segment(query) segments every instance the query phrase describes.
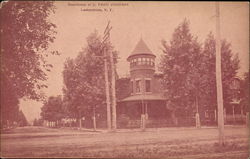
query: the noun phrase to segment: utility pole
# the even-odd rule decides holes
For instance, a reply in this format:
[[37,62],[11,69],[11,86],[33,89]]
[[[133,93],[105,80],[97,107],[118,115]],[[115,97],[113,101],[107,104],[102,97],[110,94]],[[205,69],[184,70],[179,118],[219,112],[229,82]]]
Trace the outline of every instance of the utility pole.
[[216,4],[216,79],[217,95],[217,99],[218,115],[218,119],[219,137],[219,143],[221,146],[224,145],[225,140],[224,137],[224,120],[223,103],[223,96],[222,85],[221,68],[221,49],[220,32],[220,17],[219,2],[215,2]]
[[[110,52],[108,49],[107,56],[111,57],[110,58],[111,72],[111,93],[112,91],[111,95],[112,99],[111,103],[112,107],[112,126],[113,130],[116,130],[117,127],[116,122],[116,98],[115,81],[115,68],[113,56],[113,52]],[[109,21],[107,26],[104,32],[105,36],[104,34],[104,43],[106,40],[109,45],[110,43],[110,30],[113,28],[109,26],[110,22],[111,21]]]
[[117,127],[116,122],[116,97],[115,82],[115,69],[113,57],[113,52],[110,53],[111,70],[111,81],[112,97],[112,124],[113,130],[116,130]]
[[[103,50],[104,48],[104,66],[105,78],[105,82],[106,96],[107,112],[107,126],[108,130],[111,130],[111,115],[110,98],[109,84],[108,75],[108,67],[107,63],[108,53],[107,54],[108,48],[104,47]],[[109,31],[111,31],[107,28],[109,28],[109,22],[104,32],[103,42],[105,46],[106,39],[107,40],[109,37]]]
[[104,64],[105,80],[106,97],[107,111],[107,127],[109,131],[111,128],[111,114],[110,99],[109,85],[108,76],[108,69],[107,62],[107,58],[106,47],[105,50]]
[[[115,80],[115,68],[113,56],[113,52],[110,52],[110,48],[107,48],[107,43],[109,47],[110,45],[110,29],[111,31],[112,27],[110,27],[110,21],[109,21],[104,32],[104,35],[102,43],[104,52],[104,66],[105,78],[106,95],[107,113],[107,124],[108,130],[111,130],[111,126],[115,131],[117,127],[116,122],[116,99]],[[110,58],[111,72],[111,90],[112,100],[110,104],[110,94],[108,71],[108,67],[107,60],[108,56]],[[111,119],[111,107],[110,105],[112,102],[112,122]],[[99,56],[102,57],[103,57],[103,56]]]

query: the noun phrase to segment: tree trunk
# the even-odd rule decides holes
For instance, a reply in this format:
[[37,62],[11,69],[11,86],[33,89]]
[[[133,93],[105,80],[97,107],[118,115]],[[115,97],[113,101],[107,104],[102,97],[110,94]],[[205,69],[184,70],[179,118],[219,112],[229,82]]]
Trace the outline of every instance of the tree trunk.
[[201,126],[199,113],[197,112],[195,116],[196,120],[196,128],[200,128]]
[[199,106],[197,92],[196,90],[195,102],[196,110],[195,118],[196,120],[196,128],[200,128],[201,126],[200,118],[199,111]]
[[233,104],[232,109],[233,121],[234,125],[236,123],[235,112],[235,106]]
[[82,120],[81,111],[79,111],[79,128],[81,131],[82,127]]
[[178,124],[178,120],[175,113],[177,111],[173,110],[171,112],[171,117],[174,124],[176,127]]
[[81,131],[82,127],[82,121],[80,117],[79,122],[79,128]]
[[96,130],[96,119],[95,108],[94,106],[93,113],[93,126],[95,132]]
[[249,127],[249,112],[247,112],[246,115],[246,126]]

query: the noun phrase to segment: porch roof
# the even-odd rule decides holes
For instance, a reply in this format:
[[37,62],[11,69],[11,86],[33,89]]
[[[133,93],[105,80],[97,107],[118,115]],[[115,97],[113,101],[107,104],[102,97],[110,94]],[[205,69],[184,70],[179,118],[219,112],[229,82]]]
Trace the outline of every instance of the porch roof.
[[161,94],[138,94],[136,95],[132,95],[121,100],[119,101],[122,102],[137,101],[142,101],[140,100],[149,101],[154,101],[158,100],[163,101],[167,99]]

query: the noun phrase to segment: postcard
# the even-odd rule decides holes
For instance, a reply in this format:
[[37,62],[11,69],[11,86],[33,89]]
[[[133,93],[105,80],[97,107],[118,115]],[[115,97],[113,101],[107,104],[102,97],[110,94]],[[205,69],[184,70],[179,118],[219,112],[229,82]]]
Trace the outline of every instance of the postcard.
[[164,158],[203,159],[236,158],[247,159],[249,155],[249,2],[215,2],[119,1],[2,1],[1,6],[1,157],[6,158]]

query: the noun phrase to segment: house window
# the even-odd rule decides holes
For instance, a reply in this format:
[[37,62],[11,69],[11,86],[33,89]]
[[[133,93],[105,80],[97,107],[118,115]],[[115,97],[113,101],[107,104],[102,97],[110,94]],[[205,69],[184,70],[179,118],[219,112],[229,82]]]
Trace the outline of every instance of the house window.
[[151,92],[151,80],[145,80],[145,91],[147,92]]
[[146,64],[146,58],[142,58],[142,63],[143,65]]
[[146,58],[146,64],[149,65],[150,65],[150,59],[148,58]]
[[131,81],[131,93],[134,93],[133,81]]
[[205,118],[209,118],[209,113],[207,109],[205,112]]
[[154,65],[154,60],[152,59],[150,59],[150,63],[153,67]]
[[141,91],[141,80],[136,80],[136,93],[142,92]]
[[153,65],[153,59],[150,58],[150,65]]
[[141,65],[142,63],[142,59],[140,58],[138,58],[138,65]]

